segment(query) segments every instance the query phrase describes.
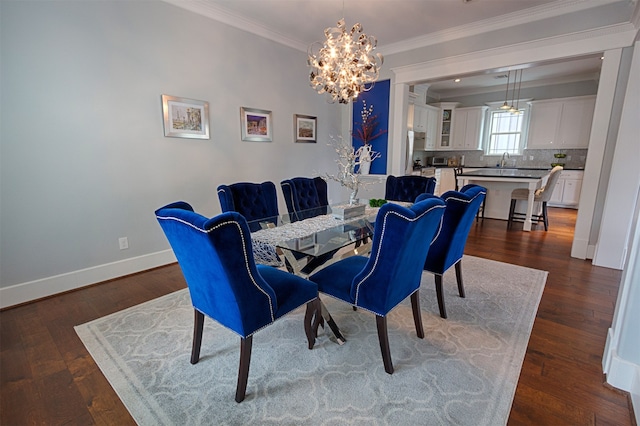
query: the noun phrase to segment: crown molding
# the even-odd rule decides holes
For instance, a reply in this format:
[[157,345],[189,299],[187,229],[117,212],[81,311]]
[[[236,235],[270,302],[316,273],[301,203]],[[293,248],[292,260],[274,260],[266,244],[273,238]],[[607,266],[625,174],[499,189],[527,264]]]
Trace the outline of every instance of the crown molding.
[[383,55],[390,55],[468,37],[476,36],[480,34],[551,18],[613,3],[619,2],[619,0],[563,0],[511,13],[440,31],[395,43],[377,47]]
[[[386,55],[402,52],[462,38],[469,37],[496,30],[524,24],[584,10],[621,1],[619,0],[561,0],[555,2],[479,21],[469,24],[386,45],[378,45],[377,50]],[[291,38],[257,22],[232,13],[205,0],[162,0],[162,1],[242,30],[306,53],[309,46],[305,43]]]
[[[594,72],[555,78],[549,78],[526,82],[521,83],[520,88],[530,88],[554,85],[574,83],[586,81],[599,81],[600,72]],[[494,85],[490,86],[465,89],[454,89],[443,91],[431,91],[427,94],[432,97],[436,96],[441,99],[447,99],[465,96],[477,95],[491,93],[501,93],[505,91],[503,85]]]
[[307,52],[307,45],[301,42],[288,37],[269,28],[255,21],[230,13],[226,10],[204,0],[161,0],[165,2],[181,8],[212,19],[239,29],[273,41],[300,51]]
[[627,47],[632,45],[638,31],[632,23],[624,23],[583,31],[488,49],[450,57],[437,59],[430,61],[391,68],[396,78],[396,84],[415,84],[421,81],[451,75],[459,74],[462,68],[467,73],[480,72],[484,70],[534,62],[573,57],[601,52],[611,49]]

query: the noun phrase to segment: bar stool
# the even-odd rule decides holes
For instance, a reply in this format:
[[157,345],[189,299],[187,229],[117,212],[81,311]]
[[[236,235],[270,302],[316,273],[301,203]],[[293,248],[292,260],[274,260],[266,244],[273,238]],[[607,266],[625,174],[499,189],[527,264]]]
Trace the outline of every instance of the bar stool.
[[[548,228],[548,224],[547,203],[550,199],[552,195],[559,177],[564,167],[557,166],[552,169],[546,184],[543,188],[538,189],[535,193],[534,198],[534,202],[542,202],[542,215],[532,214],[531,221],[536,225],[542,221],[547,232]],[[523,222],[526,215],[522,213],[515,212],[516,202],[519,200],[528,200],[529,190],[524,188],[517,188],[512,191],[511,196],[511,201],[507,225],[508,230],[514,221]]]
[[[465,190],[475,185],[473,184],[468,184],[459,189],[458,175],[464,172],[462,167],[455,167],[454,170],[455,186],[455,190],[460,192],[465,192]],[[480,217],[484,220],[485,214],[486,193],[481,205],[476,215],[476,221],[478,221]]]

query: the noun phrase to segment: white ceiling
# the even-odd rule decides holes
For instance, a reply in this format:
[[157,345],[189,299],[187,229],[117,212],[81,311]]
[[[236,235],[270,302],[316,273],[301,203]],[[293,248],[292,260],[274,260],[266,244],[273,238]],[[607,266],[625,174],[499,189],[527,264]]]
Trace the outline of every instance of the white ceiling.
[[[347,26],[353,25],[356,21],[362,24],[365,33],[375,36],[378,40],[378,49],[385,54],[400,52],[423,42],[457,32],[480,32],[561,15],[589,7],[609,4],[620,0],[379,0],[163,0],[175,5],[270,39],[305,52],[310,44],[323,38],[323,32],[326,27],[335,26],[338,20],[344,16]],[[597,79],[601,61],[597,55],[553,64],[522,64],[520,68],[526,68],[523,74],[523,86],[534,80],[553,81],[569,81]],[[430,90],[445,95],[486,91],[491,86],[506,85],[506,78],[495,78],[500,75],[506,75],[509,70],[489,70],[484,74],[473,76],[463,76],[461,83],[453,83],[452,79],[431,83]]]
[[[303,51],[313,42],[323,38],[323,29],[334,26],[344,16],[347,26],[360,22],[366,34],[376,35],[381,50],[400,42],[471,24],[478,25],[480,21],[501,19],[511,16],[521,16],[524,12],[534,20],[536,14],[553,9],[563,11],[558,5],[576,4],[574,0],[301,0],[164,0],[180,7],[194,11],[245,30],[257,33]],[[617,0],[596,0],[603,3]]]

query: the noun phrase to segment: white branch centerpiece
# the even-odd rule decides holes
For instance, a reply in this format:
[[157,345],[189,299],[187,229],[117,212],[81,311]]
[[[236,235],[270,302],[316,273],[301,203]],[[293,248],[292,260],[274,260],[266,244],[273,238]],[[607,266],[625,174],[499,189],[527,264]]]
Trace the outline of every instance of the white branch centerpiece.
[[[339,183],[352,191],[349,200],[349,205],[355,205],[358,200],[357,195],[360,187],[369,184],[361,181],[362,174],[355,172],[356,166],[362,165],[362,155],[364,151],[364,146],[356,150],[351,144],[347,142],[339,135],[337,139],[331,136],[331,141],[328,145],[332,146],[338,155],[338,159],[334,161],[338,164],[338,174],[325,174],[325,177]],[[369,162],[378,157],[376,155],[373,159],[367,160]]]

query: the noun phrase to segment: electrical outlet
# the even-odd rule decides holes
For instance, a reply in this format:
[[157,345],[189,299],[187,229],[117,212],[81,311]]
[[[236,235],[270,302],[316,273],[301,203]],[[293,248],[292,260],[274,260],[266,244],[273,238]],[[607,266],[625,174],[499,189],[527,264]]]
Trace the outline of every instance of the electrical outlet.
[[573,158],[569,155],[566,157],[567,161],[571,161],[571,158]]
[[120,251],[121,250],[124,250],[129,248],[128,239],[127,237],[122,237],[118,239]]
[[533,161],[534,160],[534,156],[532,155],[530,155],[529,158],[530,161]]

